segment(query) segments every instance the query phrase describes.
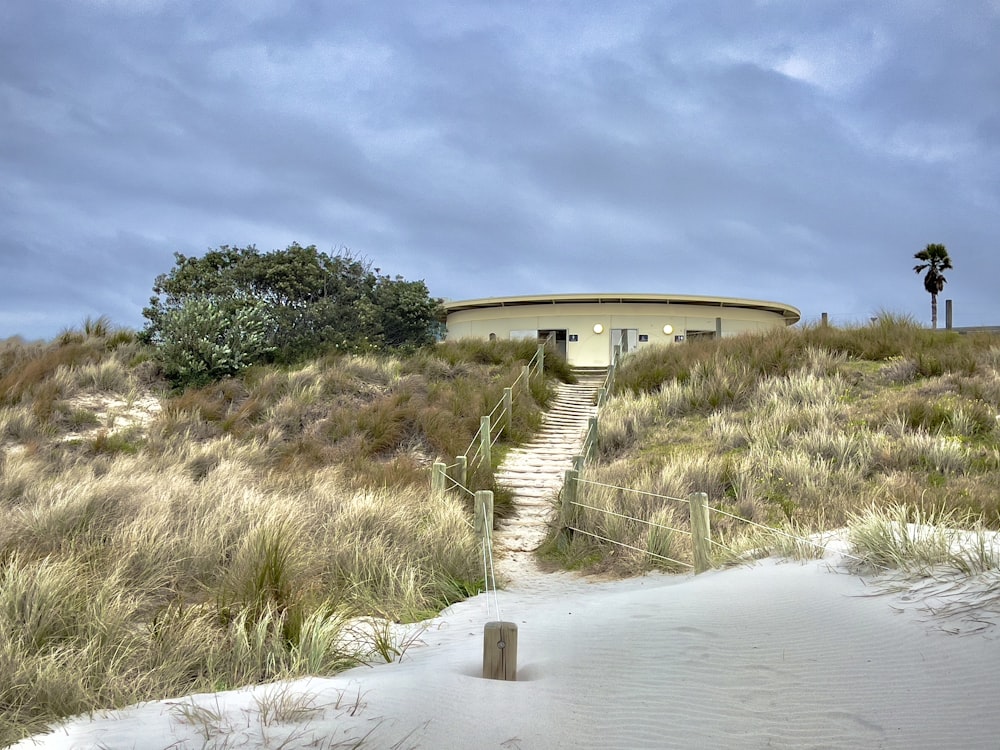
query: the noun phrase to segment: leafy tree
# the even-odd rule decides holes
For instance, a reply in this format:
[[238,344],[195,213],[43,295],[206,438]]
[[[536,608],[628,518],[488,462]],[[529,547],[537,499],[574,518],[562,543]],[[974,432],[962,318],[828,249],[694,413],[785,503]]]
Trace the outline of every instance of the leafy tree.
[[393,348],[413,348],[433,343],[441,331],[443,323],[443,311],[439,300],[431,299],[424,281],[407,281],[400,277],[379,276],[374,296],[378,330],[378,341],[381,346]]
[[928,244],[924,250],[915,253],[914,257],[922,262],[914,267],[914,271],[918,274],[926,270],[924,278],[924,287],[931,296],[931,309],[932,327],[937,329],[937,295],[943,291],[946,281],[942,271],[953,268],[947,249],[944,244]]
[[[329,351],[360,351],[383,348],[416,347],[432,341],[441,316],[440,300],[432,299],[423,281],[410,282],[398,277],[383,276],[367,262],[347,254],[331,255],[294,243],[284,250],[261,253],[253,245],[243,248],[222,246],[199,257],[188,257],[176,252],[174,269],[156,278],[149,306],[142,311],[148,322],[142,337],[164,347],[161,358],[175,364],[176,379],[191,382],[188,374],[211,378],[233,366],[240,368],[261,361],[295,362]],[[233,326],[240,344],[224,339],[217,325]],[[220,346],[219,351],[196,343],[197,335]]]

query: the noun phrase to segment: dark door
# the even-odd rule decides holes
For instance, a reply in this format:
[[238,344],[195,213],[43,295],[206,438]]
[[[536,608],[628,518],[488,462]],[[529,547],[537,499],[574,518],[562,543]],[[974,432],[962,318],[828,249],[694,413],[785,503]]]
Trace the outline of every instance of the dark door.
[[539,341],[553,347],[564,359],[567,355],[567,333],[566,329],[546,329],[538,331],[538,337]]

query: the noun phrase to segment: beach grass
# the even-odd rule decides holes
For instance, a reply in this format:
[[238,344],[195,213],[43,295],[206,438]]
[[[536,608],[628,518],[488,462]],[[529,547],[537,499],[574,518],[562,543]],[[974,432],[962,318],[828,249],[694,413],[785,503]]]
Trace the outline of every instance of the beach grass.
[[[4,342],[0,360],[0,595],[0,746],[50,725],[61,717],[173,695],[207,692],[305,675],[330,674],[362,662],[398,659],[413,641],[389,624],[421,620],[483,588],[480,542],[473,534],[471,504],[463,492],[432,497],[429,467],[436,459],[450,463],[472,443],[481,415],[490,411],[536,351],[531,342],[445,344],[404,359],[387,356],[333,356],[293,368],[257,367],[240,377],[181,392],[169,391],[136,338],[98,319],[47,344]],[[537,380],[514,399],[514,437],[527,437],[536,430],[552,390],[551,380]],[[565,363],[550,355],[545,376],[566,375]],[[493,467],[485,466],[471,480],[491,485]],[[189,714],[210,732],[211,716]],[[271,701],[261,716],[285,710]]]
[[[629,574],[652,568],[676,568],[656,554],[667,533],[661,526],[690,530],[688,497],[702,491],[709,497],[713,555],[718,563],[739,558],[743,550],[759,548],[772,527],[799,537],[860,523],[858,513],[895,513],[903,507],[911,517],[930,517],[946,525],[954,520],[995,530],[1000,524],[1000,336],[926,330],[905,317],[882,315],[871,325],[848,328],[809,326],[645,350],[629,356],[618,369],[615,393],[600,414],[600,439],[595,458],[585,469],[578,493],[579,503],[572,516],[574,528],[621,543],[596,545],[592,536],[553,538],[545,549],[553,560],[575,565],[587,558],[585,569]],[[671,556],[691,565],[691,536],[670,532]],[[769,548],[788,548],[789,538],[778,535]]]

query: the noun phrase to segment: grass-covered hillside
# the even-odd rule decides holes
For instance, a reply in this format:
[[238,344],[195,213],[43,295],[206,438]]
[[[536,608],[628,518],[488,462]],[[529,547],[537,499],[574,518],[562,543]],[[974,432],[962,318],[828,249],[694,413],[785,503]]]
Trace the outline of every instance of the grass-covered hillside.
[[[724,560],[727,547],[735,551],[760,544],[759,529],[732,517],[802,533],[839,527],[871,508],[897,517],[904,507],[912,520],[948,517],[954,522],[1000,527],[1000,337],[923,329],[909,320],[883,316],[874,324],[858,328],[804,327],[644,351],[626,359],[618,370],[615,394],[601,414],[598,457],[586,470],[580,501],[614,514],[577,508],[576,528],[661,555],[658,559],[627,548],[602,544],[588,535],[560,536],[549,548],[555,558],[576,566],[631,571],[662,563],[663,557],[690,561],[690,538],[669,529],[689,529],[687,505],[653,496],[687,498],[690,493],[706,492],[711,507],[724,512],[711,514],[715,555]],[[630,520],[625,516],[654,522],[654,526]]]
[[[212,691],[283,677],[332,672],[365,658],[392,658],[394,645],[387,627],[345,638],[345,621],[360,614],[413,621],[482,588],[481,554],[461,492],[431,498],[428,465],[435,459],[450,461],[467,449],[483,415],[489,412],[535,352],[534,343],[476,343],[439,345],[407,357],[337,356],[289,369],[260,367],[204,388],[173,392],[161,378],[150,349],[131,334],[97,320],[46,345],[9,341],[0,346],[0,719],[0,746],[63,716],[189,692]],[[514,399],[513,440],[530,436],[549,397],[552,371]],[[566,377],[565,363],[547,356],[545,366]],[[488,488],[492,472],[482,470],[471,482]]]
[[[157,698],[335,670],[403,650],[385,620],[353,621],[360,614],[405,621],[421,618],[482,588],[482,557],[464,492],[431,497],[429,467],[435,459],[450,463],[471,446],[482,415],[490,412],[536,351],[534,343],[468,342],[425,348],[406,358],[338,355],[294,367],[260,366],[202,388],[170,390],[149,346],[99,319],[48,344],[0,343],[0,745],[72,714]],[[780,541],[745,521],[803,534],[850,525],[855,554],[880,564],[918,553],[927,564],[998,565],[996,550],[979,535],[979,553],[955,558],[952,536],[909,537],[901,520],[1000,529],[1000,339],[924,329],[907,320],[884,316],[862,328],[807,327],[643,351],[627,358],[617,370],[613,396],[600,413],[599,445],[579,487],[578,505],[567,520],[585,533],[554,533],[546,555],[570,567],[627,573],[690,559],[688,505],[664,498],[708,494],[716,563]],[[545,377],[516,392],[512,433],[498,447],[525,439],[537,428],[555,378],[570,378],[565,362],[548,355]],[[480,469],[469,484],[489,488],[492,472]]]

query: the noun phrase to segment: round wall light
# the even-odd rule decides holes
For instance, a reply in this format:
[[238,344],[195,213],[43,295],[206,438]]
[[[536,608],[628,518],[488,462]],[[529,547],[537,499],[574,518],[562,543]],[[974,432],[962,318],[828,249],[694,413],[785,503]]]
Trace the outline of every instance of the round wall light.
[[673,327],[668,324],[663,326],[663,330],[662,328],[664,334],[669,335],[673,332]]
[[604,328],[602,324],[598,323],[593,326],[593,330],[595,334],[600,334],[603,332]]

